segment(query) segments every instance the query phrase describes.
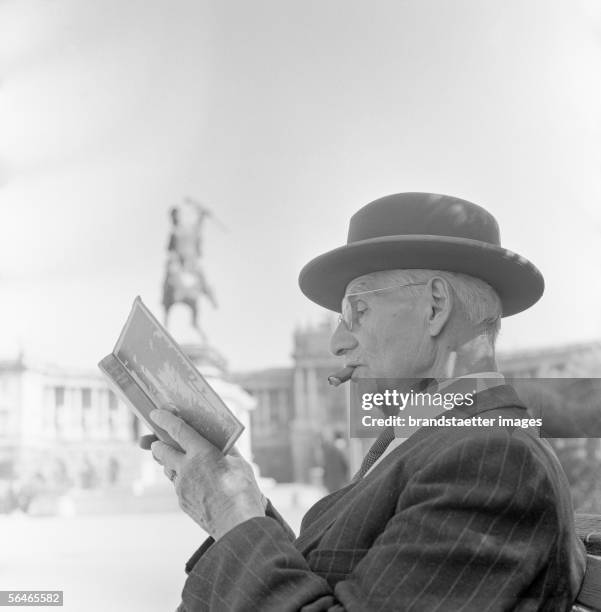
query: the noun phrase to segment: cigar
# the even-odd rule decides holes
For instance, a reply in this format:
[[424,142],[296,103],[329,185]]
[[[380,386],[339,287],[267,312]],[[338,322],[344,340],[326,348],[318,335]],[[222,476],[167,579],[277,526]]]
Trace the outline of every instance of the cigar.
[[353,372],[355,368],[354,366],[347,366],[341,370],[327,377],[329,384],[336,387],[350,379]]

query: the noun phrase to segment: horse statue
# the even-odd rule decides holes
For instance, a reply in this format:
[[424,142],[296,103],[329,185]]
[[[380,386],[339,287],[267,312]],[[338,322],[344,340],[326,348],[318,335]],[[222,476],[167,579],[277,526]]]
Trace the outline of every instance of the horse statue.
[[170,211],[171,229],[167,250],[167,259],[163,290],[164,323],[167,327],[169,311],[176,302],[186,304],[191,310],[191,326],[205,338],[198,321],[199,310],[198,303],[203,296],[216,308],[217,304],[213,290],[207,282],[201,263],[203,242],[202,232],[205,221],[212,216],[212,212],[202,204],[190,198],[185,198],[183,203],[172,207]]

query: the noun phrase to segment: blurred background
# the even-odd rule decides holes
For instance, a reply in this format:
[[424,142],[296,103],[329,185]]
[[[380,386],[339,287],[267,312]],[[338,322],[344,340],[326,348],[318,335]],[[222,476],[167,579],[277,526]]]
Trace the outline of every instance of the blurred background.
[[[364,450],[359,440],[348,440],[348,389],[328,387],[326,376],[340,366],[327,347],[335,318],[303,297],[296,282],[300,269],[311,257],[345,243],[349,216],[372,199],[402,190],[448,193],[483,205],[498,218],[504,246],[531,259],[546,276],[546,295],[533,309],[504,321],[498,344],[500,369],[513,377],[598,377],[601,370],[601,285],[598,281],[601,235],[601,6],[593,0],[414,1],[173,1],[0,0],[0,542],[0,589],[64,589],[67,610],[163,611],[176,608],[184,578],[183,565],[205,536],[178,508],[170,483],[135,442],[144,429],[107,386],[95,364],[112,349],[136,294],[161,318],[169,308],[169,328],[247,426],[241,445],[256,467],[264,491],[297,530],[304,511],[325,492],[341,486],[356,467]],[[553,440],[571,483],[577,510],[601,512],[601,495],[595,477],[600,463],[599,439],[573,437]],[[596,385],[565,387],[546,402],[567,410],[600,408]],[[190,303],[199,307],[194,327]]]

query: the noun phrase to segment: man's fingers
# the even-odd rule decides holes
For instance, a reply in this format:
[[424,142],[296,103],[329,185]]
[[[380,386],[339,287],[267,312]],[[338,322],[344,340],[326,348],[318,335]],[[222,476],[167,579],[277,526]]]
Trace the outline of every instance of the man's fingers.
[[166,410],[159,410],[155,409],[150,414],[150,418],[162,428],[186,451],[194,451],[194,453],[206,448],[213,446],[179,417]]
[[138,442],[140,447],[141,448],[145,450],[150,450],[151,446],[153,442],[158,441],[158,437],[157,436],[153,434],[148,434],[150,435],[142,435]]
[[185,455],[181,453],[169,445],[161,441],[154,441],[151,446],[152,455],[158,462],[166,468],[176,471],[181,467],[182,460],[184,459]]

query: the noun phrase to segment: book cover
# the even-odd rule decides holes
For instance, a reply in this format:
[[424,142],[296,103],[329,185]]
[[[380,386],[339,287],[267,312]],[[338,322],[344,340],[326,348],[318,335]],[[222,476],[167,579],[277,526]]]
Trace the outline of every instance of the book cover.
[[150,419],[149,414],[153,408],[165,408],[175,413],[225,454],[229,451],[242,432],[244,427],[197,369],[175,341],[144,304],[140,298],[136,296],[129,316],[112,352],[98,364],[116,391],[160,439],[179,448],[173,440]]

